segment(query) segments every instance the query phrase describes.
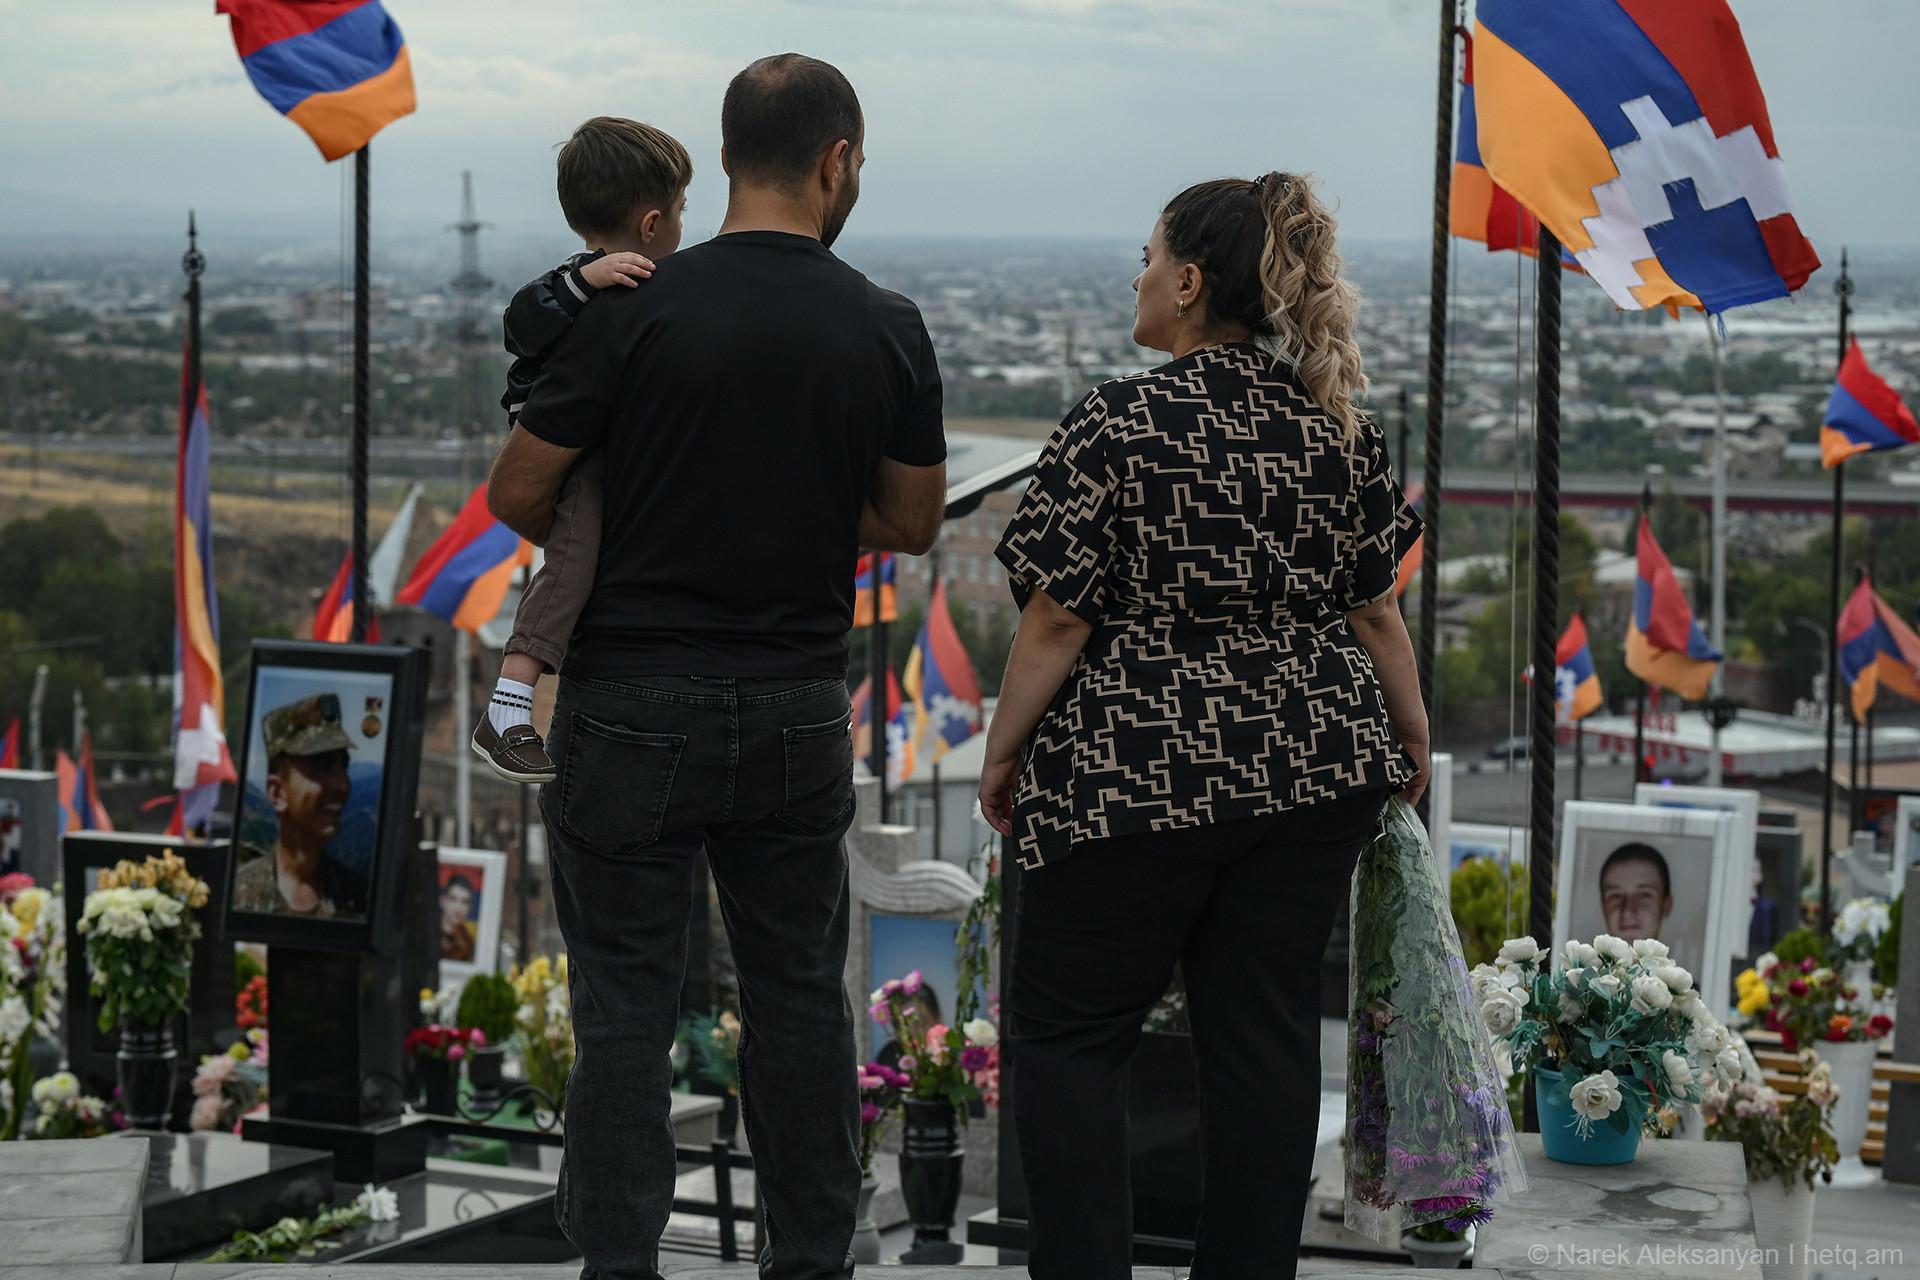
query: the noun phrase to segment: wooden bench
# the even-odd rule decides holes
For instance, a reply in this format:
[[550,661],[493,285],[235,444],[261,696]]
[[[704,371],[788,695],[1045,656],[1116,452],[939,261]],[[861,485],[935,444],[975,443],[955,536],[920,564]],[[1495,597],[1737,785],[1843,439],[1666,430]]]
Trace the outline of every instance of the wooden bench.
[[[1873,1069],[1873,1079],[1866,1136],[1860,1152],[1862,1162],[1873,1166],[1881,1163],[1884,1153],[1888,1101],[1892,1083],[1920,1083],[1920,1065],[1898,1062],[1892,1059],[1890,1041],[1884,1038],[1880,1043]],[[1796,1052],[1787,1050],[1777,1032],[1756,1029],[1742,1032],[1763,1072],[1768,1085],[1784,1094],[1805,1094],[1806,1087]]]

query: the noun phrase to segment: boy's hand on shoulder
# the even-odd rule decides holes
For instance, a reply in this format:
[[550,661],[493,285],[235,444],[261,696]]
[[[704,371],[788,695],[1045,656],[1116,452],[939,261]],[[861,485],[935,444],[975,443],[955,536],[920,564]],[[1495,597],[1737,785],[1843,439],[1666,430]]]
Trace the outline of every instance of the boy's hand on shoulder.
[[655,265],[652,260],[634,252],[619,252],[602,256],[580,268],[581,277],[596,290],[608,288],[617,282],[631,288],[652,275]]

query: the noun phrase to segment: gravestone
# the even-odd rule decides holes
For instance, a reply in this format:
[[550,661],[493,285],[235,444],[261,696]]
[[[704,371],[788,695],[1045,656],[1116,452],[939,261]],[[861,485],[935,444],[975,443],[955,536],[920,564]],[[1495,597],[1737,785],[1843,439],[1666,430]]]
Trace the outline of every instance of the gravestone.
[[16,872],[28,873],[39,887],[51,888],[60,877],[58,845],[59,835],[59,808],[57,776],[51,772],[0,770],[0,875]]
[[[1894,1036],[1894,1058],[1900,1062],[1920,1062],[1920,941],[1907,943],[1906,939],[1920,939],[1920,864],[1906,872],[1900,926],[1902,942],[1898,964]],[[1920,1083],[1895,1082],[1890,1085],[1881,1175],[1889,1182],[1920,1183]]]

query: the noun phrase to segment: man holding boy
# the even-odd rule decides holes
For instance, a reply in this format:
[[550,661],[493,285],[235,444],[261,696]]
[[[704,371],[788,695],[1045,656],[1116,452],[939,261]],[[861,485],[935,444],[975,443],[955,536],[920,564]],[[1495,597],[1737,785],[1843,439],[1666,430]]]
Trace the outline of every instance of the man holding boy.
[[836,68],[789,53],[756,61],[729,85],[722,112],[723,162],[732,184],[721,234],[660,264],[644,287],[608,291],[582,310],[531,391],[489,481],[490,505],[503,521],[538,542],[551,532],[555,496],[584,448],[604,454],[604,523],[595,582],[563,663],[550,745],[558,779],[542,790],[559,920],[569,949],[578,1055],[568,1094],[568,1136],[557,1211],[598,1280],[654,1280],[676,1175],[668,1098],[695,857],[705,847],[737,964],[745,1029],[739,1046],[743,1108],[767,1214],[760,1273],[771,1280],[846,1276],[859,1180],[852,1012],[842,982],[850,926],[844,835],[854,812],[846,677],[857,549],[926,552],[944,513],[945,453],[938,365],[916,307],[874,286],[829,251],[857,199],[865,129],[856,94]]

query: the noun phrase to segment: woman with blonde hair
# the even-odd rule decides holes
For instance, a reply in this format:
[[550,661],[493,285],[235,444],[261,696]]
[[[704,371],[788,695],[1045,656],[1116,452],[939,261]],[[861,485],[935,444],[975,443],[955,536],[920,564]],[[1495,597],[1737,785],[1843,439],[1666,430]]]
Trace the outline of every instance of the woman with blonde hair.
[[1014,1109],[1030,1207],[1029,1268],[1038,1279],[1119,1280],[1130,1273],[1128,1066],[1147,1013],[1182,970],[1202,1088],[1203,1204],[1192,1277],[1292,1277],[1317,1131],[1320,1067],[1318,965],[1359,855],[1393,790],[1415,800],[1427,784],[1428,732],[1410,644],[1394,598],[1398,561],[1419,525],[1391,472],[1381,431],[1358,407],[1367,385],[1354,335],[1357,293],[1342,276],[1333,220],[1304,178],[1279,172],[1198,184],[1173,198],[1154,225],[1136,281],[1135,341],[1173,356],[1166,365],[1099,385],[1058,427],[997,550],[1023,612],[986,748],[980,803],[1022,867],[1007,1003]]

